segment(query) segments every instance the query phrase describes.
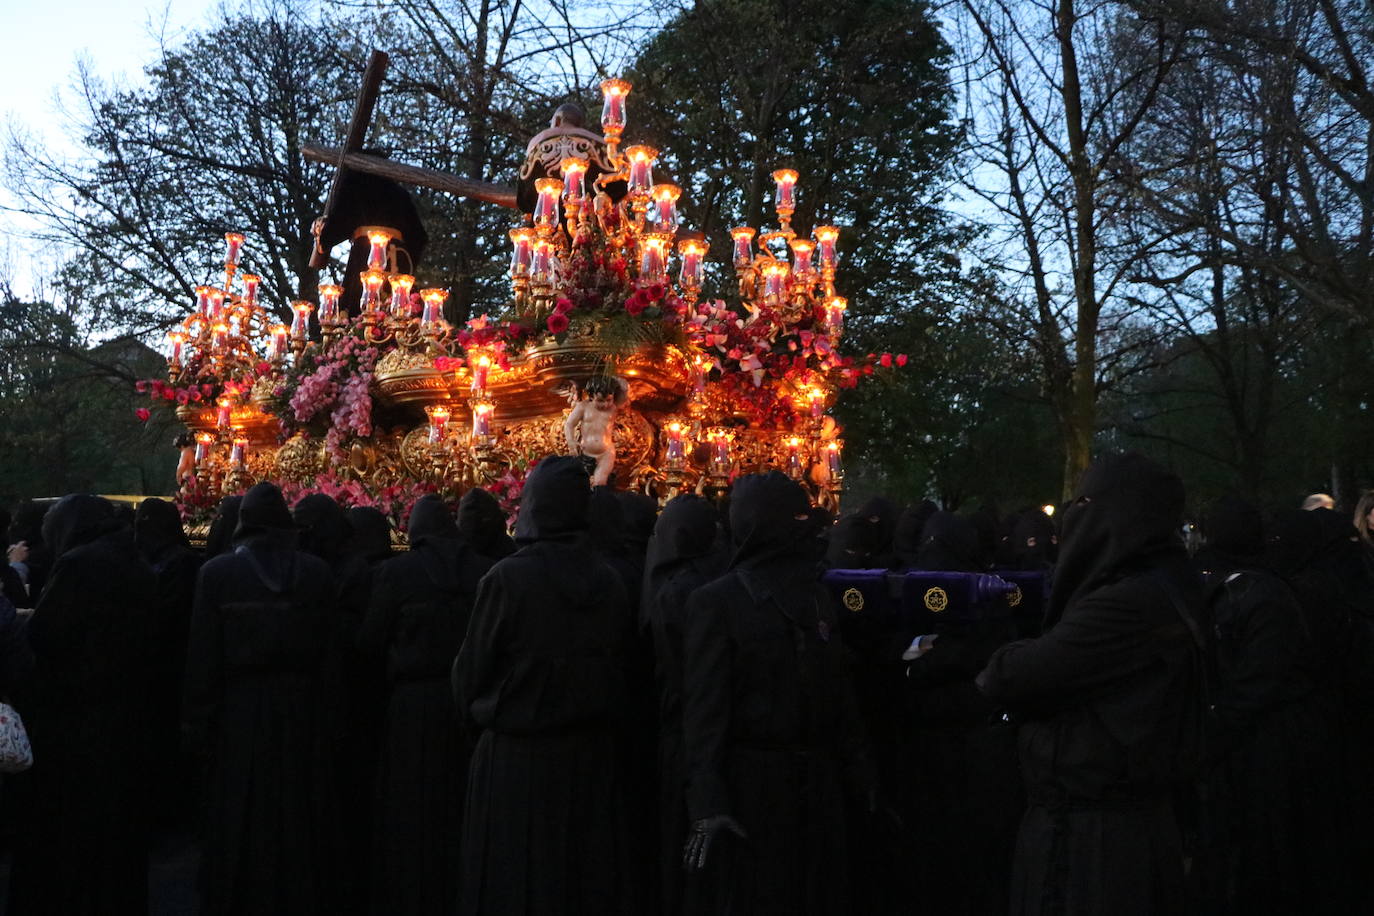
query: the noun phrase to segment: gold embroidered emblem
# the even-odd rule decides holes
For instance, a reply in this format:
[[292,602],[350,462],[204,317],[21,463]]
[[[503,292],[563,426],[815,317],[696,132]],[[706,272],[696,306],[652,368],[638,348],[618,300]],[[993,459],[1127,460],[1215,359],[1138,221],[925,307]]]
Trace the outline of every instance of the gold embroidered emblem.
[[932,587],[924,594],[924,603],[926,608],[931,611],[937,613],[946,609],[948,605],[948,597],[946,592],[942,588],[936,587]]
[[1020,605],[1023,599],[1023,593],[1019,586],[1014,586],[1013,590],[1007,595],[1007,602],[1010,607],[1016,607]]
[[865,605],[863,594],[856,588],[850,588],[843,593],[842,601],[847,610],[851,612],[857,612],[863,609]]

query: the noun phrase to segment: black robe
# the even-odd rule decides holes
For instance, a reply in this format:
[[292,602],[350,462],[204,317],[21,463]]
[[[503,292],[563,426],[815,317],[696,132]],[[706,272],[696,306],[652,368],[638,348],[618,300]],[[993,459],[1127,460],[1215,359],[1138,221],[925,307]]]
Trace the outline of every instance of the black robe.
[[[243,499],[236,551],[206,561],[199,576],[189,644],[184,712],[188,743],[208,758],[207,807],[202,853],[201,914],[335,914],[339,908],[340,823],[333,761],[340,752],[328,710],[336,701],[328,675],[337,668],[329,656],[337,650],[333,615],[334,585],[326,563],[294,548],[290,518],[274,486],[259,483]],[[373,742],[372,734],[356,734],[353,743]]]
[[875,783],[829,593],[819,585],[808,501],[798,485],[775,472],[741,478],[732,495],[730,518],[736,552],[730,572],[693,592],[688,601],[684,662],[683,722],[687,773],[687,808],[691,822],[729,814],[748,832],[747,840],[722,831],[715,840],[704,871],[689,879],[689,912],[749,915],[848,914],[844,789],[866,799]]
[[1138,454],[1102,458],[1087,471],[1065,520],[1059,572],[1043,636],[1006,645],[993,656],[977,681],[984,694],[1020,717],[1020,758],[1030,804],[1019,830],[1012,880],[1012,914],[1111,914],[1149,916],[1185,912],[1183,851],[1173,797],[1196,772],[1203,730],[1201,589],[1178,540],[1183,504],[1182,483]]
[[517,547],[507,532],[506,518],[497,499],[489,491],[474,487],[465,492],[459,503],[457,522],[459,533],[479,554],[495,562],[513,553]]
[[54,505],[44,523],[44,539],[57,558],[27,629],[36,664],[32,680],[14,696],[36,756],[33,769],[7,780],[6,789],[14,791],[18,818],[8,913],[113,916],[147,912],[147,793],[151,618],[154,612],[155,578],[136,553],[131,532],[118,529],[112,506],[98,497],[74,494]]
[[386,658],[387,708],[381,734],[376,793],[375,836],[372,858],[371,911],[379,916],[429,915],[450,912],[458,899],[458,862],[470,743],[462,732],[450,690],[450,673],[466,632],[478,583],[491,564],[459,540],[449,512],[436,496],[418,500],[409,518],[410,551],[385,562],[375,574],[370,608],[359,638],[367,654]]
[[495,565],[481,581],[468,632],[453,669],[454,696],[471,726],[480,732],[470,767],[462,851],[460,912],[469,916],[599,916],[629,911],[622,890],[627,860],[618,748],[618,720],[627,702],[624,648],[630,633],[628,600],[618,574],[578,541],[586,525],[588,477],[578,458],[544,458],[526,480],[517,534],[524,547]]

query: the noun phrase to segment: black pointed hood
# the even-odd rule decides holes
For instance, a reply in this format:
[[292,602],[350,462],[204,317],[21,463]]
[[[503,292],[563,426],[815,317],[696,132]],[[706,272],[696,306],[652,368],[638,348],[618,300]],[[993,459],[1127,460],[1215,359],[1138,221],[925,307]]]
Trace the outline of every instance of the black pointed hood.
[[1184,506],[1184,489],[1180,478],[1144,456],[1135,452],[1102,456],[1086,470],[1065,513],[1054,589],[1047,610],[1046,625],[1052,625],[1078,596],[1130,574],[1174,558],[1186,558],[1180,536]]
[[59,559],[68,552],[113,532],[120,527],[113,505],[109,501],[90,494],[71,494],[64,497],[51,507],[43,518],[42,527],[43,542],[48,546],[54,559]]
[[205,553],[207,559],[229,552],[232,546],[239,520],[239,514],[243,497],[237,494],[222,498],[218,506],[207,535]]
[[972,521],[945,511],[937,511],[930,516],[926,522],[917,559],[917,567],[922,570],[960,572],[980,572],[979,555],[979,539],[977,529]]
[[361,556],[371,564],[387,558],[391,555],[391,526],[387,516],[373,506],[352,506],[347,511],[347,518],[352,534],[351,542],[354,552]]
[[140,554],[146,562],[157,563],[165,554],[176,549],[189,550],[190,544],[183,528],[179,512],[173,504],[157,498],[147,498],[139,504],[135,518],[135,542]]
[[579,538],[588,527],[588,506],[590,498],[590,478],[581,458],[569,456],[548,456],[540,461],[530,473],[524,484],[516,527],[516,540],[522,544],[545,540],[569,541]]
[[1040,509],[1027,509],[1018,516],[1011,532],[1008,552],[1015,568],[1021,570],[1039,570],[1054,564],[1058,552],[1057,535],[1053,520]]
[[730,523],[734,552],[730,566],[756,570],[782,559],[799,559],[808,563],[813,557],[813,546],[820,518],[800,485],[777,470],[762,474],[750,474],[737,480],[732,490],[730,506]]
[[437,494],[427,494],[416,501],[412,507],[407,526],[408,539],[412,546],[417,546],[432,538],[456,539],[459,535],[453,516],[448,507]]
[[292,532],[294,528],[292,517],[281,492],[275,485],[264,482],[255,485],[245,493],[239,507],[238,522],[234,536],[235,543],[264,534],[279,534]]
[[1263,561],[1266,545],[1264,518],[1258,507],[1244,498],[1234,495],[1227,495],[1218,500],[1210,509],[1204,521],[1205,545],[1198,558],[1209,564],[1212,572],[1222,572],[1260,565]]
[[471,488],[463,495],[459,503],[457,522],[458,531],[477,553],[492,559],[499,559],[514,552],[515,546],[507,531],[507,519],[496,497],[487,490],[480,488]]
[[332,566],[342,558],[348,549],[352,533],[344,509],[329,495],[316,493],[305,496],[297,502],[292,512],[292,516],[299,533],[299,547],[325,560]]
[[939,510],[935,503],[928,499],[907,508],[898,516],[893,535],[893,550],[896,560],[896,564],[902,567],[914,567],[917,563],[924,527],[930,516]]

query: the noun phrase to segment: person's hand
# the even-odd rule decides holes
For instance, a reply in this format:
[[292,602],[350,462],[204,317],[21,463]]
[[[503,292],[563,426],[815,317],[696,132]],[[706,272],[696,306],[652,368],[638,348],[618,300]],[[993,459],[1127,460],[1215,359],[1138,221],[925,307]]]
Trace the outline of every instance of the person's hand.
[[743,827],[729,815],[717,815],[695,821],[684,848],[683,867],[690,871],[698,871],[705,867],[709,853],[716,839],[723,831],[728,830],[742,839],[746,839],[747,835]]
[[26,541],[21,541],[9,546],[7,553],[7,562],[12,563],[22,563],[27,561],[29,554],[29,549]]

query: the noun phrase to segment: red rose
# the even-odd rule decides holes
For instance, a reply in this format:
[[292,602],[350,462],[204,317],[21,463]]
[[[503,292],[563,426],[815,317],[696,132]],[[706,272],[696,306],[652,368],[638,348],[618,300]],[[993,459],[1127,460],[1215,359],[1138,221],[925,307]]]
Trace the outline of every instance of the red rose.
[[625,303],[626,311],[632,316],[638,316],[643,312],[647,304],[639,291],[628,297]]
[[903,367],[907,364],[908,360],[908,356],[905,354],[898,354],[896,357],[896,363],[898,367]]
[[140,380],[135,383],[135,389],[138,394],[146,393],[148,389],[148,382],[145,380]]
[[567,330],[569,326],[569,320],[566,314],[556,311],[547,318],[547,326],[549,331],[554,334],[558,334]]
[[569,299],[565,297],[560,297],[555,304],[555,312],[566,314],[574,309],[574,303]]
[[885,368],[891,368],[893,361],[892,353],[883,353],[879,361],[881,366]]
[[189,403],[190,398],[187,392],[184,391],[177,394],[176,399],[179,405],[185,405]]
[[140,407],[135,410],[135,414],[139,421],[144,423],[148,422],[151,416],[151,412],[148,408]]
[[164,400],[170,401],[176,399],[176,393],[174,389],[168,388],[164,388],[161,393]]
[[664,288],[662,284],[655,284],[646,288],[645,293],[649,302],[656,302],[662,298],[664,294]]

